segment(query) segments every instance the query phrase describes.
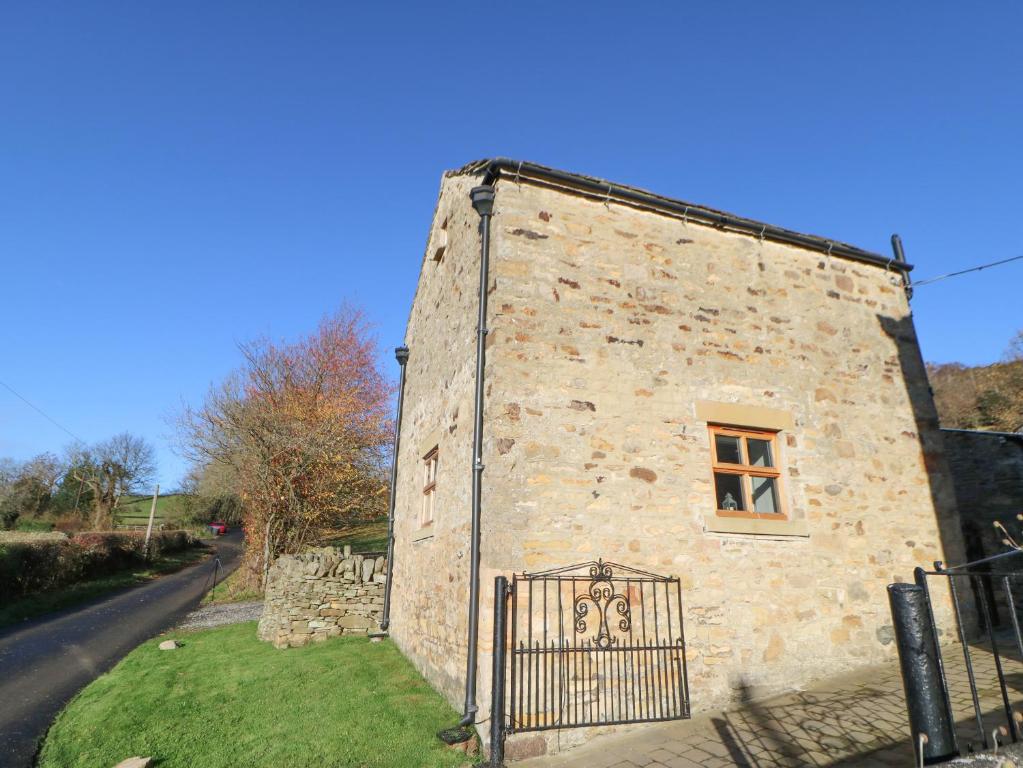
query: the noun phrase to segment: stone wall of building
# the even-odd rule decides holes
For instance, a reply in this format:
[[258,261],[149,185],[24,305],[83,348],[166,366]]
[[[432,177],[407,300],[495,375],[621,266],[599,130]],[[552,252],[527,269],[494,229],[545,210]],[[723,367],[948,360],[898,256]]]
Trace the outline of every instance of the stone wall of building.
[[297,647],[345,634],[365,634],[379,629],[386,582],[386,557],[381,553],[352,554],[350,546],[343,549],[324,548],[297,555],[286,555],[279,558],[269,571],[262,615],[258,627],[258,637],[278,648]]
[[[783,690],[893,655],[886,584],[911,579],[913,567],[960,552],[954,497],[908,303],[897,274],[868,265],[532,185],[501,182],[497,196],[486,433],[483,556],[486,586],[497,573],[541,570],[599,557],[682,579],[690,690],[694,711],[724,706],[738,697]],[[783,494],[790,522],[743,528],[716,514],[708,421],[734,411],[736,426],[777,426]],[[489,639],[489,606],[484,606],[482,637]],[[489,653],[484,653],[480,673],[489,675]]]
[[1000,521],[1015,537],[1022,527],[1016,516],[1023,513],[1023,435],[1007,435],[980,431],[942,430],[960,512],[967,560],[976,560],[1007,550],[993,524]]
[[[390,637],[454,707],[461,707],[465,674],[469,582],[470,510],[473,410],[479,258],[479,218],[471,206],[469,194],[474,178],[444,178],[405,335],[411,351],[407,365],[404,413],[399,446]],[[423,497],[423,458],[434,448],[438,449],[437,482],[433,522],[425,526],[421,520]]]
[[[893,655],[885,586],[934,559],[960,559],[959,526],[947,465],[906,298],[896,272],[531,183],[497,182],[490,282],[485,407],[478,721],[490,716],[493,577],[602,558],[681,578],[692,710],[720,708],[738,697],[778,691]],[[464,680],[475,317],[479,238],[467,192],[478,178],[446,177],[406,338],[411,350],[399,462],[392,635],[416,666],[457,705]],[[779,429],[782,492],[789,520],[743,523],[721,518],[715,513],[708,424],[731,412]],[[422,497],[421,458],[439,444],[438,509],[431,531],[416,525]],[[588,737],[588,728],[544,734],[541,750]],[[449,225],[442,270],[429,260],[441,221]]]

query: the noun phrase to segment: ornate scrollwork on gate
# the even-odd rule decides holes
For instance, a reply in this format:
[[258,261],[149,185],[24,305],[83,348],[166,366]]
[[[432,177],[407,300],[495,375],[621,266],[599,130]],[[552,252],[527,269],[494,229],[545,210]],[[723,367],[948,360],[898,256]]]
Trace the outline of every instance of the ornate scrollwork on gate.
[[[587,623],[591,607],[596,611],[597,625],[597,632],[592,639],[600,649],[607,649],[618,641],[612,636],[610,629],[610,620],[617,619],[616,626],[619,631],[628,632],[631,627],[631,610],[628,595],[617,592],[613,580],[613,571],[609,564],[599,560],[589,570],[591,580],[585,593],[576,596],[574,606],[574,621],[576,634],[583,634],[587,632]],[[609,619],[612,610],[616,616]]]
[[[496,606],[506,605],[506,620],[510,625],[508,697],[496,683],[492,716],[500,723],[501,701],[509,703],[509,733],[573,727],[682,719],[690,716],[680,579],[674,576],[661,575],[619,563],[595,559],[512,576],[508,601],[495,594]],[[495,670],[501,668],[500,643],[495,634]]]

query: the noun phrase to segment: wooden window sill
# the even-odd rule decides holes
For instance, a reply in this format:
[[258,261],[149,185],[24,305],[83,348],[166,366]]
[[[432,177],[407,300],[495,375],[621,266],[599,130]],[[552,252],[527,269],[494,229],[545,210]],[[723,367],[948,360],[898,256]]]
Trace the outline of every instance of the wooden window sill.
[[705,531],[715,533],[758,535],[786,537],[809,537],[809,532],[805,520],[797,519],[772,519],[763,517],[711,515],[705,518]]

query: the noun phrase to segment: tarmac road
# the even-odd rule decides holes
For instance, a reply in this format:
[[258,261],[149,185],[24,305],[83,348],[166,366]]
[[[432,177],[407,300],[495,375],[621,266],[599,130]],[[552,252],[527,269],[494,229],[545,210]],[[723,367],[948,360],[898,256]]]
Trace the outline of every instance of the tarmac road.
[[[171,627],[198,605],[209,583],[213,570],[213,558],[136,587],[0,631],[0,767],[5,768],[30,768],[40,740],[59,711],[83,687],[116,664],[124,655],[142,642]],[[241,531],[235,531],[215,541],[225,575],[236,567],[242,548]]]

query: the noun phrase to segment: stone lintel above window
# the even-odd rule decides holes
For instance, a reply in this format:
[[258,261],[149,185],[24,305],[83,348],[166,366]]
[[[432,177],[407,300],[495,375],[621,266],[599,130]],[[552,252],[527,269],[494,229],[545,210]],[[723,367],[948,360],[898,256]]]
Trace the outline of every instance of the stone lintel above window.
[[699,400],[695,404],[695,414],[697,419],[704,422],[767,430],[780,431],[791,430],[795,427],[792,413],[784,410],[760,406]]

